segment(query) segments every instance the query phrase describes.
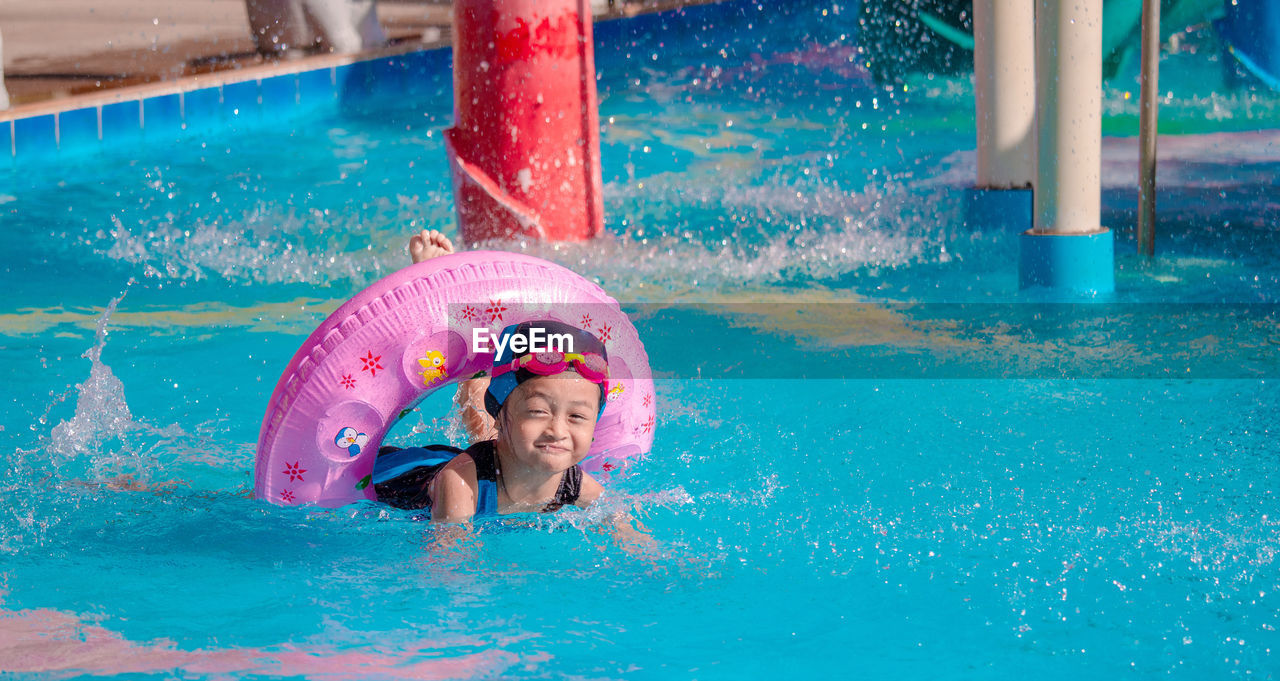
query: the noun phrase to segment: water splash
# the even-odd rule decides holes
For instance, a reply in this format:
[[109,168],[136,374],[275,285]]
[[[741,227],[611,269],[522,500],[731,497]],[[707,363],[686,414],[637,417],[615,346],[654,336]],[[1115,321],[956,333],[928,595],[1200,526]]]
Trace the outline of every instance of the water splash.
[[624,202],[665,203],[670,214],[633,215],[623,231],[585,244],[523,242],[482,244],[477,247],[520,251],[560,263],[598,282],[619,300],[646,301],[741,295],[744,288],[758,290],[798,282],[831,281],[857,272],[950,261],[949,243],[954,237],[944,226],[956,222],[937,212],[939,201],[921,199],[905,178],[875,181],[855,191],[816,180],[771,179],[762,185],[721,181],[690,186],[687,180],[674,177],[646,179],[643,189],[607,184],[605,193]]
[[[191,225],[180,225],[173,222],[148,225],[144,223],[132,229],[114,215],[110,217],[114,227],[108,232],[98,232],[97,238],[107,243],[104,255],[112,260],[143,266],[148,277],[175,280],[198,280],[213,277],[235,282],[256,280],[265,283],[292,281],[308,282],[314,279],[321,256],[292,240],[281,242],[278,237],[257,236],[251,226],[257,221],[251,216],[242,224],[223,226],[201,222]],[[282,232],[294,231],[300,220],[291,214],[280,221]]]
[[0,493],[14,500],[0,516],[0,554],[17,552],[25,545],[41,545],[52,528],[81,510],[85,495],[92,495],[105,487],[120,489],[149,489],[164,470],[158,459],[158,450],[171,448],[175,440],[187,437],[179,426],[157,427],[135,420],[125,397],[124,384],[101,359],[109,333],[109,321],[135,281],[130,279],[121,295],[112,299],[96,323],[94,344],[81,355],[91,362],[87,380],[53,399],[36,424],[45,424],[56,407],[75,396],[75,408],[71,417],[60,421],[30,449],[18,448],[7,460]]
[[126,476],[144,485],[155,468],[154,450],[165,441],[183,435],[177,425],[160,428],[135,420],[126,400],[123,383],[101,359],[107,341],[109,321],[135,281],[130,279],[120,296],[112,299],[97,322],[94,345],[81,355],[91,362],[89,377],[75,388],[75,414],[53,427],[44,448],[50,461],[56,468],[62,480],[81,474],[93,480]]
[[94,345],[81,355],[91,361],[90,376],[78,386],[75,414],[69,421],[63,421],[53,428],[48,452],[64,457],[70,457],[90,447],[99,447],[105,439],[114,438],[123,439],[138,428],[125,401],[123,384],[101,360],[107,337],[109,319],[125,296],[134,280],[130,280],[124,293],[111,300],[103,314],[97,321]]
[[330,283],[349,281],[361,286],[408,264],[404,243],[423,224],[447,227],[452,218],[452,203],[430,193],[424,197],[396,195],[376,198],[373,203],[351,211],[283,208],[271,202],[259,202],[236,215],[218,214],[194,218],[188,215],[110,216],[111,226],[81,238],[81,242],[111,261],[141,266],[149,278],[174,281],[220,280],[239,285],[293,283]]

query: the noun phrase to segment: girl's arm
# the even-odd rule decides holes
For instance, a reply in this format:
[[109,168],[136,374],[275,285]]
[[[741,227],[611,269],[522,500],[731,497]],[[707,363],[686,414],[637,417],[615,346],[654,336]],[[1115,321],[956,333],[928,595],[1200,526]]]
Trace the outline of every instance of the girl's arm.
[[583,472],[582,474],[580,490],[576,505],[581,508],[585,509],[598,499],[603,492],[603,487],[590,474]]
[[436,475],[431,484],[430,492],[432,500],[432,520],[437,522],[456,523],[469,520],[474,516],[477,505],[478,493],[478,486],[475,462],[469,455],[460,454],[443,467]]

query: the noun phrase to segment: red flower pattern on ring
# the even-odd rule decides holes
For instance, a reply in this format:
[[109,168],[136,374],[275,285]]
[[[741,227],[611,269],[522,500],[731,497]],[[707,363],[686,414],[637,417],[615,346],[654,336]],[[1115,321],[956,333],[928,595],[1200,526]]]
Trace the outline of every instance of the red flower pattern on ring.
[[356,382],[351,374],[347,374],[340,380],[340,384],[347,389],[352,389],[356,386]]
[[485,311],[485,313],[489,318],[490,323],[503,320],[503,313],[509,310],[507,307],[502,305],[501,300],[492,300],[491,298],[489,306]]
[[290,490],[285,490],[281,492],[280,497],[283,501],[291,503],[295,500],[294,493]]
[[286,466],[283,474],[288,475],[291,482],[303,480],[303,474],[307,472],[307,469],[300,469],[300,460],[291,464],[286,462]]
[[385,368],[380,364],[381,356],[374,356],[371,351],[368,351],[367,356],[359,358],[363,365],[362,367],[362,371],[368,371],[372,377],[376,377],[376,372]]
[[602,343],[607,343],[611,338],[611,326],[607,325],[602,325],[597,331],[597,336]]

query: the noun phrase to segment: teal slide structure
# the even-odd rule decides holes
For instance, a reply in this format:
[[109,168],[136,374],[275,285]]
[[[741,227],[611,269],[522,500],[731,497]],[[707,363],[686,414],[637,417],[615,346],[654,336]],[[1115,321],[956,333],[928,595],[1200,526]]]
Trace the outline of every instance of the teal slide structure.
[[[1213,25],[1222,40],[1226,60],[1269,88],[1280,90],[1280,3],[1273,0],[1161,0],[1162,41],[1191,27]],[[1103,31],[1104,77],[1111,79],[1137,58],[1143,0],[1107,0],[1104,4]],[[973,50],[974,38],[965,27],[953,25],[937,12],[922,8],[919,2],[916,15],[920,22],[942,41],[962,50]],[[965,7],[971,11],[971,2],[962,2]]]

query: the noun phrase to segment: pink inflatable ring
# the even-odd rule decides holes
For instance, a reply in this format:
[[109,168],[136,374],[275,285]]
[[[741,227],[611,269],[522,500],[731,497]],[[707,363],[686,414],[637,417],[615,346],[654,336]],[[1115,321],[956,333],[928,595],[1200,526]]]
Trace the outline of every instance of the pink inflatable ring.
[[480,251],[453,254],[410,266],[369,286],[330,315],[308,338],[285,369],[268,404],[258,440],[255,479],[255,496],[281,505],[314,504],[332,507],[375,497],[370,477],[378,448],[391,426],[410,408],[433,391],[492,368],[492,342],[507,325],[549,318],[591,331],[607,345],[610,372],[608,396],[584,470],[603,475],[622,468],[651,449],[655,419],[654,391],[646,353],[635,329],[614,300],[599,287],[567,269],[541,259],[513,253]]

